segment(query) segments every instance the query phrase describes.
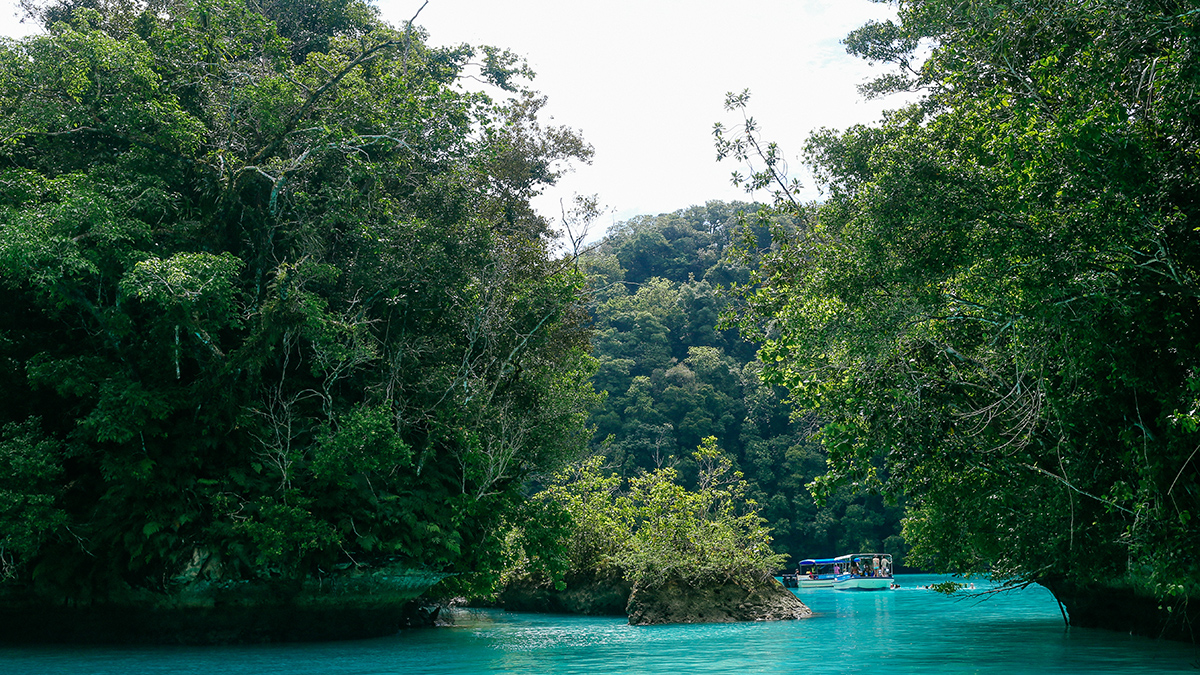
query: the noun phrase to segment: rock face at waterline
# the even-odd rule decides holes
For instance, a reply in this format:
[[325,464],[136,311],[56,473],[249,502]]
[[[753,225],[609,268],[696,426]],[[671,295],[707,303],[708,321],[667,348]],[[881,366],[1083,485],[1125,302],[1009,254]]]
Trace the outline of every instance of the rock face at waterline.
[[547,581],[539,581],[523,578],[511,581],[498,598],[498,605],[510,611],[627,616],[631,625],[789,620],[810,617],[812,613],[796,596],[772,579],[750,588],[733,583],[692,586],[676,580],[653,586],[632,586],[616,572],[602,577],[568,578],[566,588],[558,591]]
[[525,576],[511,581],[499,595],[498,604],[508,611],[518,611],[617,616],[624,615],[632,587],[616,570],[606,574],[591,576],[568,576],[565,589],[558,590],[547,580],[538,581]]
[[297,581],[215,581],[195,579],[156,593],[145,589],[106,589],[105,594],[51,599],[31,585],[0,585],[0,643],[116,643],[221,644],[352,639],[391,635],[403,628],[435,624],[439,608],[418,598],[443,576],[404,569],[375,569],[354,571]]
[[1161,600],[1137,592],[1132,589],[1115,586],[1087,585],[1075,583],[1061,579],[1049,579],[1039,582],[1050,590],[1063,607],[1071,626],[1106,629],[1143,636],[1196,643],[1200,641],[1200,608],[1193,598],[1183,596],[1173,600]]
[[635,586],[629,598],[627,610],[630,625],[643,625],[677,623],[713,623],[747,621],[768,621],[802,619],[812,615],[812,611],[793,594],[772,578],[757,585],[749,587],[730,582],[722,584],[693,586],[674,580],[656,586]]

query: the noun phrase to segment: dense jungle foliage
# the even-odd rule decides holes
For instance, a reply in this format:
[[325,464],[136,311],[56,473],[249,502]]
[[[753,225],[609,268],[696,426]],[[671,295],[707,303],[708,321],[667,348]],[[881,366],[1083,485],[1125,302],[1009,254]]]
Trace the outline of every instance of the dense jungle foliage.
[[[736,183],[775,194],[774,206],[717,203],[624,222],[579,260],[552,255],[553,230],[528,204],[572,160],[587,161],[592,149],[571,129],[542,126],[528,68],[509,52],[489,47],[430,48],[414,25],[388,26],[363,1],[63,0],[34,8],[49,34],[0,44],[0,356],[0,581],[31,586],[57,602],[101,601],[132,589],[171,591],[184,568],[207,580],[291,580],[355,566],[397,566],[464,574],[450,584],[491,583],[522,530],[531,562],[552,571],[607,556],[634,578],[735,576],[777,560],[765,544],[796,557],[878,548],[933,571],[988,572],[1004,581],[1130,587],[1174,610],[1200,594],[1200,17],[1200,9],[1174,0],[900,0],[898,21],[869,24],[846,38],[850,52],[897,69],[862,88],[866,95],[917,91],[920,102],[887,115],[881,124],[813,134],[805,153],[826,196],[820,206],[798,204],[778,147],[762,142],[753,120],[717,132],[718,154],[752,164]],[[494,97],[457,86],[466,77],[487,82]],[[589,450],[597,458],[545,479]],[[732,95],[729,110],[745,112],[748,95]],[[663,566],[699,550],[686,569]]]
[[[692,451],[712,435],[748,483],[747,494],[772,529],[773,548],[795,560],[854,550],[883,550],[902,555],[899,521],[904,510],[846,484],[818,506],[806,486],[827,470],[825,450],[813,437],[823,419],[810,409],[789,406],[785,388],[761,382],[762,364],[755,357],[756,345],[745,341],[736,326],[723,325],[722,316],[733,307],[732,287],[749,283],[760,256],[770,248],[770,226],[745,222],[744,214],[757,212],[756,204],[711,202],[667,214],[637,217],[617,224],[580,261],[589,278],[589,308],[594,321],[595,388],[608,394],[588,420],[595,428],[592,446],[621,477],[630,479],[642,473],[671,467],[685,484],[695,485],[700,472]],[[772,224],[781,231],[795,230],[797,219],[784,213]]]
[[[414,26],[391,27],[358,0],[307,3],[204,0],[128,4],[69,0],[39,9],[49,34],[0,44],[0,266],[5,297],[0,318],[0,578],[33,583],[50,598],[101,600],[126,589],[169,590],[185,564],[212,580],[293,579],[353,565],[409,566],[443,572],[497,568],[498,533],[524,517],[526,477],[576,458],[587,442],[583,418],[594,402],[582,274],[549,253],[553,232],[527,201],[555,179],[565,160],[587,160],[592,150],[570,129],[539,125],[541,98],[527,88],[528,69],[510,53],[488,47],[430,48]],[[455,85],[466,76],[490,82],[497,99]]]
[[[850,52],[897,69],[864,88],[866,94],[919,91],[920,102],[892,113],[880,124],[812,135],[806,154],[827,197],[808,227],[775,230],[775,248],[765,256],[741,324],[748,336],[761,341],[767,381],[788,387],[799,407],[820,415],[831,468],[820,487],[856,482],[906,498],[905,538],[916,564],[947,571],[987,571],[1004,580],[1132,588],[1176,611],[1200,595],[1200,416],[1200,10],[1188,1],[899,1],[899,21],[867,24],[845,40]],[[751,125],[718,130],[721,153],[754,161],[749,184],[784,186],[778,156]],[[800,216],[786,189],[780,187],[778,208]],[[745,96],[732,96],[730,109],[745,109]]]

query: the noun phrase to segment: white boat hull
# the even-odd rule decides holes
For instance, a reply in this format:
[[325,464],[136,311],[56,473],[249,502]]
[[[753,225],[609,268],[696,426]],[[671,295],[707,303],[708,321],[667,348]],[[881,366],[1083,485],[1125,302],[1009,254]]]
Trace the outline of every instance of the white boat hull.
[[848,575],[839,575],[833,584],[833,588],[840,590],[888,590],[891,586],[892,578],[888,577],[860,577]]

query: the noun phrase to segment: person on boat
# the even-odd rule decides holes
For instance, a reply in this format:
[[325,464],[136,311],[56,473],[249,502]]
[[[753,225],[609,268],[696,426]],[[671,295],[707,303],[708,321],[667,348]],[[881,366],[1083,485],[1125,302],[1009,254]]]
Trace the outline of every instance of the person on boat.
[[876,573],[880,570],[881,564],[880,558],[877,554],[872,561],[872,571]]

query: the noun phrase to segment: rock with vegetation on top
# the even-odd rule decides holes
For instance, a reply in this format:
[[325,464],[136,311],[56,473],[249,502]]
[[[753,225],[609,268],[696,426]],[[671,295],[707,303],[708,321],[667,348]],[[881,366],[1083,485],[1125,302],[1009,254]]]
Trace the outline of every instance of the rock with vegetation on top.
[[606,575],[592,575],[586,578],[568,578],[564,589],[558,589],[548,580],[537,581],[529,577],[511,581],[499,595],[498,602],[505,610],[616,616],[624,615],[632,587],[617,571]]
[[751,587],[732,582],[719,584],[693,586],[674,579],[659,585],[635,585],[628,601],[627,612],[630,625],[644,625],[674,623],[715,623],[745,621],[769,621],[802,619],[812,615],[812,611],[793,594],[776,581],[772,579]]
[[[506,609],[601,614],[626,612],[631,624],[711,622],[793,619],[811,615],[807,607],[769,576],[785,559],[771,549],[771,535],[753,500],[747,496],[748,483],[712,437],[706,437],[692,456],[699,469],[694,489],[682,485],[676,468],[666,467],[625,480],[615,473],[604,476],[601,457],[593,457],[555,475],[534,501],[544,506],[545,520],[553,523],[556,510],[568,525],[562,533],[540,531],[530,522],[509,541],[515,565],[499,600]],[[555,589],[555,576],[562,579],[563,590]]]

